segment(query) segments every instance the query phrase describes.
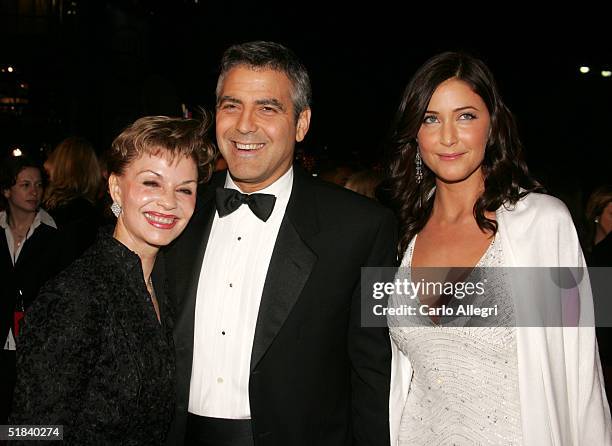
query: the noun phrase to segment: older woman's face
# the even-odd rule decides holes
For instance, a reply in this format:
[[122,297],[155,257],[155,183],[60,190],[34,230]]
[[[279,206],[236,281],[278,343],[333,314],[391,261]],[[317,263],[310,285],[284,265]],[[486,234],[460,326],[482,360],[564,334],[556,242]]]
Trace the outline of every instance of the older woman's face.
[[166,152],[162,150],[159,155],[144,154],[128,165],[123,174],[119,176],[112,174],[109,179],[110,190],[113,200],[122,207],[115,230],[115,237],[133,251],[140,254],[156,252],[159,247],[169,244],[183,231],[193,213],[196,201],[197,169],[195,161],[190,158],[179,156],[170,162]]
[[479,95],[474,92],[468,84],[463,81],[454,78],[441,83],[434,92],[428,106],[422,123],[417,135],[421,156],[427,167],[433,171],[439,181],[454,183],[462,181],[472,177],[476,173],[480,174],[480,167],[483,161],[490,127],[490,115],[485,103]]

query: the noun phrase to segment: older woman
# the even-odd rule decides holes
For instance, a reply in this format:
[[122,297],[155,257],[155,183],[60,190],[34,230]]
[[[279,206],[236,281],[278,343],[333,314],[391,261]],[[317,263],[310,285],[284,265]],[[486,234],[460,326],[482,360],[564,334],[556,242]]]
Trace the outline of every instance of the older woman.
[[[588,278],[580,282],[580,306],[570,305],[563,310],[579,308],[580,327],[547,323],[538,305],[553,307],[558,300],[546,300],[541,292],[560,291],[532,269],[511,269],[506,267],[582,267],[585,263],[569,212],[559,200],[543,194],[522,160],[521,147],[512,115],[502,101],[491,72],[480,60],[460,53],[444,53],[430,59],[418,70],[404,92],[395,131],[392,170],[393,190],[401,221],[401,250],[403,271],[416,283],[419,275],[437,273],[441,268],[458,267],[462,280],[485,270],[488,280],[482,304],[503,309],[503,314],[484,323],[468,318],[443,319],[436,310],[443,307],[454,308],[457,298],[441,295],[418,295],[419,305],[426,306],[428,314],[400,319],[390,318],[394,352],[391,414],[395,445],[471,444],[526,445],[612,444],[609,408],[605,398],[593,326]],[[535,317],[525,324],[524,315]]]
[[18,378],[12,424],[59,424],[64,426],[64,440],[69,444],[163,444],[174,409],[173,382],[174,364],[170,309],[163,291],[163,278],[153,281],[151,274],[159,249],[173,241],[182,232],[194,212],[197,182],[209,178],[214,157],[213,148],[206,136],[208,122],[160,117],[147,117],[138,120],[119,135],[113,143],[109,166],[109,187],[118,219],[112,235],[102,233],[94,245],[67,269],[46,285],[26,317],[25,327],[18,350]]

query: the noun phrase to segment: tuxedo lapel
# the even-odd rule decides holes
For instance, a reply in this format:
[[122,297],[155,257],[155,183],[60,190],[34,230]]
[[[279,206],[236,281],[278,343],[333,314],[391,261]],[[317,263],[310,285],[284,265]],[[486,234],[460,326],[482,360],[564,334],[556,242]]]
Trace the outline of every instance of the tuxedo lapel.
[[283,221],[281,225],[266,277],[258,315],[251,357],[251,371],[255,368],[264,355],[285,321],[301,293],[317,260],[317,256],[308,245],[308,239],[314,235],[318,230],[316,222],[316,209],[315,202],[307,183],[308,179],[303,177],[300,172],[296,170],[292,192]]

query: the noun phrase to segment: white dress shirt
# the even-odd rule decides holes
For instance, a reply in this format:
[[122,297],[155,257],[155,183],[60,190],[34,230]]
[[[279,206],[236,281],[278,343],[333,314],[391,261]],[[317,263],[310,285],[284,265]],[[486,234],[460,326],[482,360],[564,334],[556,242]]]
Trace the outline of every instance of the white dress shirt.
[[[249,419],[251,415],[248,390],[250,371],[250,361],[259,307],[269,264],[293,185],[293,168],[286,173],[270,186],[257,192],[276,195],[276,202],[270,218],[264,222],[254,215],[247,205],[242,205],[234,212],[222,218],[215,214],[199,278],[195,312],[193,362],[190,389],[189,412],[202,416],[232,419]],[[225,187],[240,190],[227,173]]]

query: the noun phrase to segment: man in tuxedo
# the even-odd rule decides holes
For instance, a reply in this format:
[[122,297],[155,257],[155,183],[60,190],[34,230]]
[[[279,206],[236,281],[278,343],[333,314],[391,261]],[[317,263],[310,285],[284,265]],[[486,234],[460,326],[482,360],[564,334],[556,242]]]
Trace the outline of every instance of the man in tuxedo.
[[389,445],[388,405],[391,355],[387,328],[362,328],[360,322],[360,267],[394,265],[397,227],[392,213],[369,199],[315,179],[293,166],[295,143],[303,140],[310,125],[310,83],[306,69],[289,49],[272,42],[252,42],[231,47],[224,53],[217,88],[216,132],[218,145],[229,170],[217,173],[202,191],[193,218],[184,233],[164,255],[167,285],[175,304],[175,341],[177,361],[177,411],[168,444],[248,446],[379,445]]

